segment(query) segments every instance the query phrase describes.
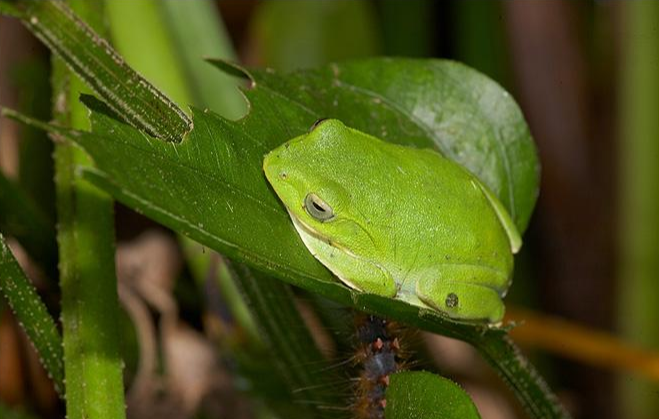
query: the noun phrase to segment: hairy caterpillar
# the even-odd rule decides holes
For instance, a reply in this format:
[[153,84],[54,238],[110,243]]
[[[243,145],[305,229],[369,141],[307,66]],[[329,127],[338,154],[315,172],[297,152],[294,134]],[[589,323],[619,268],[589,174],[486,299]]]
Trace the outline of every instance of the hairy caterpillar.
[[405,368],[407,355],[401,348],[401,341],[406,340],[405,329],[398,324],[379,317],[368,315],[358,315],[357,319],[355,363],[359,370],[355,388],[355,398],[353,404],[354,417],[358,419],[383,419],[386,405],[386,390],[389,384],[390,375]]

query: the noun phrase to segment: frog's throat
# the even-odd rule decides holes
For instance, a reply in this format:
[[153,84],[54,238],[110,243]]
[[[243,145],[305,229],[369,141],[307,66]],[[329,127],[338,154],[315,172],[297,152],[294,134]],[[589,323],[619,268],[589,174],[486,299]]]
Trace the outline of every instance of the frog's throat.
[[[294,215],[291,211],[287,209],[290,217],[299,235],[303,238],[303,233],[311,236],[326,243],[330,246],[339,250],[354,258],[358,258],[359,257],[345,247],[341,245],[335,241],[330,240],[323,236],[306,223]],[[307,246],[306,241],[304,246]]]

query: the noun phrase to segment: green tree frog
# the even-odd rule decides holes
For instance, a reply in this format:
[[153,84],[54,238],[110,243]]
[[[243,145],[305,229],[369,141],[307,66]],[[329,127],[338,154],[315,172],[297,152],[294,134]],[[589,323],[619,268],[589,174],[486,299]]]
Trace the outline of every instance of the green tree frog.
[[513,257],[521,245],[521,238],[507,211],[493,193],[468,171],[435,151],[392,144],[346,126],[337,119],[319,120],[307,134],[296,137],[266,155],[263,164],[265,176],[286,208],[301,239],[312,254],[346,285],[359,291],[402,300],[413,305],[439,310],[455,320],[500,323],[505,309],[502,300],[511,284]]

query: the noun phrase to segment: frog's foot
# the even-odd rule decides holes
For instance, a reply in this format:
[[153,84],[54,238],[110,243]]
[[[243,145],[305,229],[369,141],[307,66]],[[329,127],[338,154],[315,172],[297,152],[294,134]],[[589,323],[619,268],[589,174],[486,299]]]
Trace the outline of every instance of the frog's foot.
[[498,292],[493,289],[483,285],[459,282],[452,282],[435,278],[428,278],[417,281],[416,289],[417,295],[423,302],[436,309],[447,314],[452,318],[472,321],[484,320],[490,323],[497,323],[502,320],[505,310],[504,305]]
[[379,267],[375,264],[365,261],[361,261],[361,263],[353,263],[341,265],[335,265],[329,268],[341,281],[352,288],[365,292],[391,298],[395,297],[398,291],[394,280],[387,272]]

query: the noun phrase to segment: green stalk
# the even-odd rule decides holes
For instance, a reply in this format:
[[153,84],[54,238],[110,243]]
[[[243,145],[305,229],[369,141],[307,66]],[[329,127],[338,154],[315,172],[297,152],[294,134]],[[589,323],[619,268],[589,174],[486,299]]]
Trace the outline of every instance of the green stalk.
[[[55,150],[55,164],[58,222],[58,240],[60,252],[60,279],[66,386],[66,406],[68,419],[120,419],[125,417],[125,406],[122,371],[123,363],[119,354],[119,311],[114,259],[114,238],[113,201],[109,196],[78,176],[78,166],[90,166],[89,158],[80,150],[67,143],[57,143]],[[62,61],[57,59],[53,61],[54,113],[58,123],[80,129],[88,128],[87,111],[77,100],[83,89],[82,82],[65,69]],[[96,28],[102,28],[102,3],[89,4],[80,0],[71,5]]]
[[[620,242],[621,261],[619,275],[620,315],[622,332],[632,341],[650,348],[659,348],[659,335],[656,331],[656,321],[659,316],[659,307],[655,301],[659,292],[659,259],[656,252],[659,247],[659,191],[656,186],[659,179],[659,121],[657,114],[659,107],[659,34],[656,27],[659,20],[659,2],[638,0],[621,4],[625,17],[625,33],[622,64],[622,76],[620,88],[621,105],[620,158],[621,175],[620,186]],[[659,417],[659,400],[656,396],[656,386],[625,378],[622,387],[624,416],[642,419]]]
[[0,234],[0,292],[5,298],[25,332],[36,349],[47,372],[53,381],[55,388],[60,395],[64,395],[64,370],[62,348],[62,341],[54,321],[35,289],[20,267]]

